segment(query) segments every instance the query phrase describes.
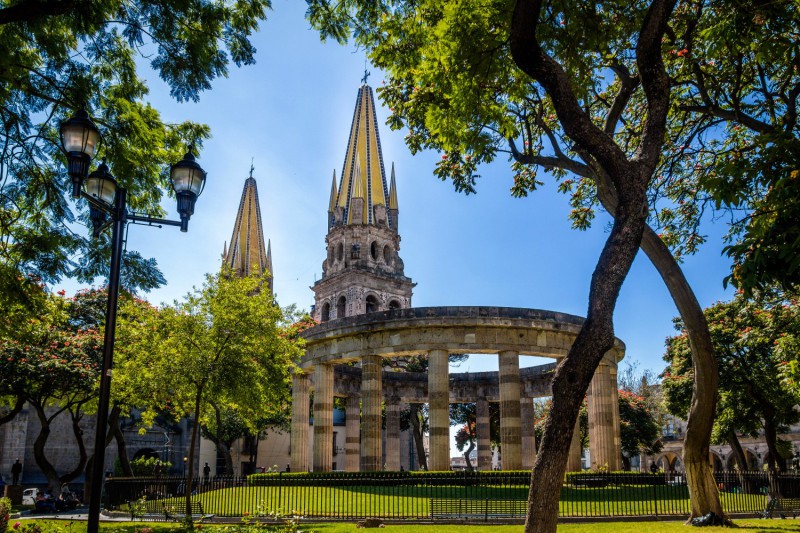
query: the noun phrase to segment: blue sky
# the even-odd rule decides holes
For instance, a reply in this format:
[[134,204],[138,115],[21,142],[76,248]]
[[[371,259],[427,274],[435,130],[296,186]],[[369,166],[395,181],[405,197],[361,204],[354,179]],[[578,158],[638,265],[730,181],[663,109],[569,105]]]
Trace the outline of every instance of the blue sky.
[[[254,67],[231,68],[229,78],[215,81],[212,90],[202,95],[199,103],[179,104],[170,99],[165,85],[151,72],[143,72],[151,88],[151,100],[167,123],[189,119],[210,124],[213,136],[201,151],[199,162],[208,172],[208,182],[185,235],[173,228],[130,227],[127,247],[157,260],[169,284],[146,296],[153,303],[170,302],[202,283],[204,274],[218,269],[224,241],[229,240],[243,185],[253,157],[265,231],[272,244],[276,296],[282,306],[294,303],[307,310],[314,300],[310,287],[320,275],[325,252],[326,216],[332,171],[340,173],[356,96],[364,68],[364,52],[321,41],[304,19],[305,2],[276,0],[269,18],[253,40],[258,50]],[[408,274],[418,284],[413,295],[413,306],[482,305],[540,308],[585,316],[591,274],[607,234],[608,216],[600,212],[591,231],[579,232],[570,228],[568,198],[557,193],[553,179],[541,173],[546,185],[525,199],[513,199],[508,191],[513,181],[505,157],[482,169],[476,195],[467,196],[454,192],[452,184],[439,181],[431,173],[440,154],[429,152],[412,156],[403,143],[404,132],[382,127],[380,131],[386,169],[395,163],[400,211],[401,254]],[[627,359],[660,373],[665,336],[672,334],[676,309],[655,270],[641,252],[624,286],[615,313],[616,335],[627,344]],[[710,240],[698,254],[685,260],[684,270],[703,307],[733,295],[721,285],[730,262],[720,254],[725,225],[709,223],[704,229]],[[496,358],[475,355],[457,371],[496,369]],[[379,87],[383,75],[371,66],[370,86]],[[389,110],[379,107],[378,116],[385,119]],[[166,206],[175,219],[174,203]]]

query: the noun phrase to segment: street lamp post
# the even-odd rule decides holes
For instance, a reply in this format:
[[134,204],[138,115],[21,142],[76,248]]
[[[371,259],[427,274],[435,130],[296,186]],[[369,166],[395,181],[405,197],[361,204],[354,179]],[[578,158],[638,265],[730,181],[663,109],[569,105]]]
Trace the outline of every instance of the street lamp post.
[[130,222],[138,222],[153,225],[179,226],[182,232],[188,231],[188,222],[194,211],[195,202],[205,186],[206,173],[195,160],[191,148],[181,161],[171,167],[171,180],[177,199],[180,222],[139,215],[127,211],[127,191],[119,186],[104,162],[87,177],[89,166],[101,141],[100,132],[84,110],[80,110],[72,118],[61,123],[60,130],[62,146],[68,157],[68,170],[72,183],[72,198],[85,198],[90,206],[90,217],[95,238],[110,225],[112,229],[111,258],[103,351],[97,417],[93,466],[91,476],[89,509],[87,533],[98,533],[101,491],[103,482],[105,445],[110,397],[111,377],[120,280],[120,275],[125,225]]

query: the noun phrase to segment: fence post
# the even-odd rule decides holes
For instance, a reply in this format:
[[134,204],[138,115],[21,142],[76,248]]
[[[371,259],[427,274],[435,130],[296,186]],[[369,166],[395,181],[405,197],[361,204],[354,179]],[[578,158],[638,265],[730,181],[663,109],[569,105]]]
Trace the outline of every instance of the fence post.
[[[658,497],[656,485],[656,478],[659,474],[652,474],[653,476],[652,481],[653,493],[654,511],[654,515],[657,516],[659,515],[658,510]],[[663,474],[665,478],[666,473]]]

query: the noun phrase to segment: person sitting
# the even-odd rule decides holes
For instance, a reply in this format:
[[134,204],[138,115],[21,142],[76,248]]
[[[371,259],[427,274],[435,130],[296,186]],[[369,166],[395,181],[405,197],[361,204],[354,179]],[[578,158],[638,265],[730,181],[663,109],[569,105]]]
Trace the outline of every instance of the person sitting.
[[38,512],[48,513],[49,512],[56,512],[56,507],[54,503],[51,499],[47,499],[43,491],[38,491],[35,501],[35,511]]

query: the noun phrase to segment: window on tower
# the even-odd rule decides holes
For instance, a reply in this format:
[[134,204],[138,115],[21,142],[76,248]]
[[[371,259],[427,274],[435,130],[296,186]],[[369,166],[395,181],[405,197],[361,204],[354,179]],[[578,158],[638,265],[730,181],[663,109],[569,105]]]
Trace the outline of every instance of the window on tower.
[[366,299],[366,313],[369,313],[378,311],[378,299],[373,295],[369,295]]
[[324,322],[330,320],[330,304],[329,302],[325,302],[322,307],[321,314],[321,321]]
[[389,306],[388,306],[390,310],[393,309],[400,309],[401,306],[399,301],[394,299],[389,302]]
[[345,296],[342,296],[338,299],[336,308],[337,318],[342,318],[346,316],[346,305],[347,301]]
[[378,259],[378,246],[377,242],[373,241],[371,244],[370,249],[370,253],[373,260],[373,261],[377,261]]
[[360,244],[353,244],[351,248],[351,259],[354,260],[358,260],[360,257]]

